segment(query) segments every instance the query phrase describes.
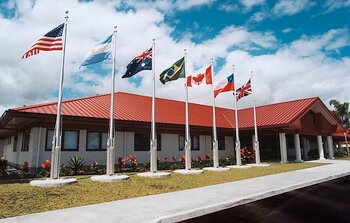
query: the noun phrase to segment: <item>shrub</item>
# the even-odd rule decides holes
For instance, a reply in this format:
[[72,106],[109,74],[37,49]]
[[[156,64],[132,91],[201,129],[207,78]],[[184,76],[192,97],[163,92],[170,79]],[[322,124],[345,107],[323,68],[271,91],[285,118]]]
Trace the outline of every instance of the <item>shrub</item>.
[[205,153],[205,156],[206,160],[209,160],[210,158],[209,154],[207,153]]
[[163,158],[163,162],[166,163],[168,162],[168,160],[167,156],[164,156]]
[[74,175],[78,175],[77,174],[81,169],[82,171],[83,166],[85,163],[85,161],[83,157],[72,156],[74,157],[70,157],[69,164],[70,167],[73,171]]
[[243,147],[242,149],[241,147],[241,158],[244,163],[249,163],[254,161],[255,159],[255,154],[253,150],[249,150],[247,147]]
[[8,163],[7,159],[5,157],[1,157],[0,160],[0,175],[3,176],[7,175],[6,172],[7,167]]
[[91,172],[94,174],[98,173],[98,162],[96,161],[92,161],[91,166],[90,164]]
[[29,163],[27,162],[23,162],[25,163],[21,164],[21,170],[24,172],[28,173],[29,171]]
[[45,160],[42,164],[42,168],[47,171],[49,171],[49,170],[51,166],[51,162],[49,160]]
[[60,176],[65,176],[67,171],[65,164],[61,164],[60,167]]
[[125,159],[123,157],[119,157],[117,161],[118,161],[117,168],[118,166],[118,170],[122,170],[123,166],[124,168],[125,163]]
[[131,155],[127,157],[127,159],[130,163],[133,170],[137,169],[136,168],[137,163],[137,159],[136,156],[133,156]]

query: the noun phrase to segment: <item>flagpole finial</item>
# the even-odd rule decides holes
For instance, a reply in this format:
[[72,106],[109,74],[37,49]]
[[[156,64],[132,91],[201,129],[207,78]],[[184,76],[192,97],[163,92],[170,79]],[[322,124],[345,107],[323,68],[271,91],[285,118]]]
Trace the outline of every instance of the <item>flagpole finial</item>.
[[69,11],[65,11],[65,17],[63,17],[67,20],[68,19],[68,15]]
[[152,41],[155,42],[155,38],[153,38]]
[[235,65],[232,65],[233,73],[235,73]]
[[117,26],[114,26],[114,32],[117,32]]

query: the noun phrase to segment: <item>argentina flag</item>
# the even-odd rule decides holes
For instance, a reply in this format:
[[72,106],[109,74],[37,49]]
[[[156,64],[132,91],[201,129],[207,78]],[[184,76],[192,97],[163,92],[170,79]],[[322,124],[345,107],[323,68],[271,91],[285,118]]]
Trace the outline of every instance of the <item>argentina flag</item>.
[[105,60],[111,59],[111,51],[112,35],[111,35],[97,45],[91,50],[90,50],[88,54],[85,58],[84,62],[80,65],[80,67],[89,65],[101,62]]

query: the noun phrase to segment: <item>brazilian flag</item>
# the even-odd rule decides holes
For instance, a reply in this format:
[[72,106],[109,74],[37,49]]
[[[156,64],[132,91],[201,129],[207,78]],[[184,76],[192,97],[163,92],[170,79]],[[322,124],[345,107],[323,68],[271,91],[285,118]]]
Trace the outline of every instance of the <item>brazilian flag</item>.
[[179,78],[185,78],[185,62],[184,57],[174,63],[171,67],[163,71],[160,75],[160,81],[164,84],[169,81],[177,80]]

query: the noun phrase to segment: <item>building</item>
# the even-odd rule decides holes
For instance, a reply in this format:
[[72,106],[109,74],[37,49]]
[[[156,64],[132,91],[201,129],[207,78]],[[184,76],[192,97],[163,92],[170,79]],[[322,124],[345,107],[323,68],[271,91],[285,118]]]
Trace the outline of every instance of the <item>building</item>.
[[[334,144],[332,136],[344,130],[329,110],[318,97],[309,98],[266,105],[257,107],[257,120],[260,144],[261,161],[279,160],[286,162],[295,160],[296,150],[301,149],[302,159],[332,157]],[[57,102],[8,109],[0,118],[0,154],[6,157],[11,164],[20,164],[27,161],[31,167],[40,167],[43,162],[51,159],[51,144],[56,114]],[[105,164],[106,158],[106,146],[108,127],[110,95],[106,94],[63,101],[62,108],[62,121],[63,125],[61,163],[67,163],[71,156],[83,156],[88,164],[95,160],[100,164]],[[130,155],[136,155],[139,162],[149,162],[149,152],[151,109],[151,97],[119,92],[115,96],[116,157],[124,157]],[[156,98],[156,127],[158,142],[158,158],[166,156],[170,159],[174,156],[178,158],[184,155],[185,115],[185,102]],[[189,110],[190,128],[192,147],[192,157],[204,156],[207,152],[212,157],[212,106],[189,103]],[[235,125],[234,118],[234,109],[216,108],[219,149],[219,157],[234,156]],[[241,146],[252,148],[252,138],[254,133],[253,116],[253,108],[238,110]],[[335,139],[338,143],[344,139]]]

